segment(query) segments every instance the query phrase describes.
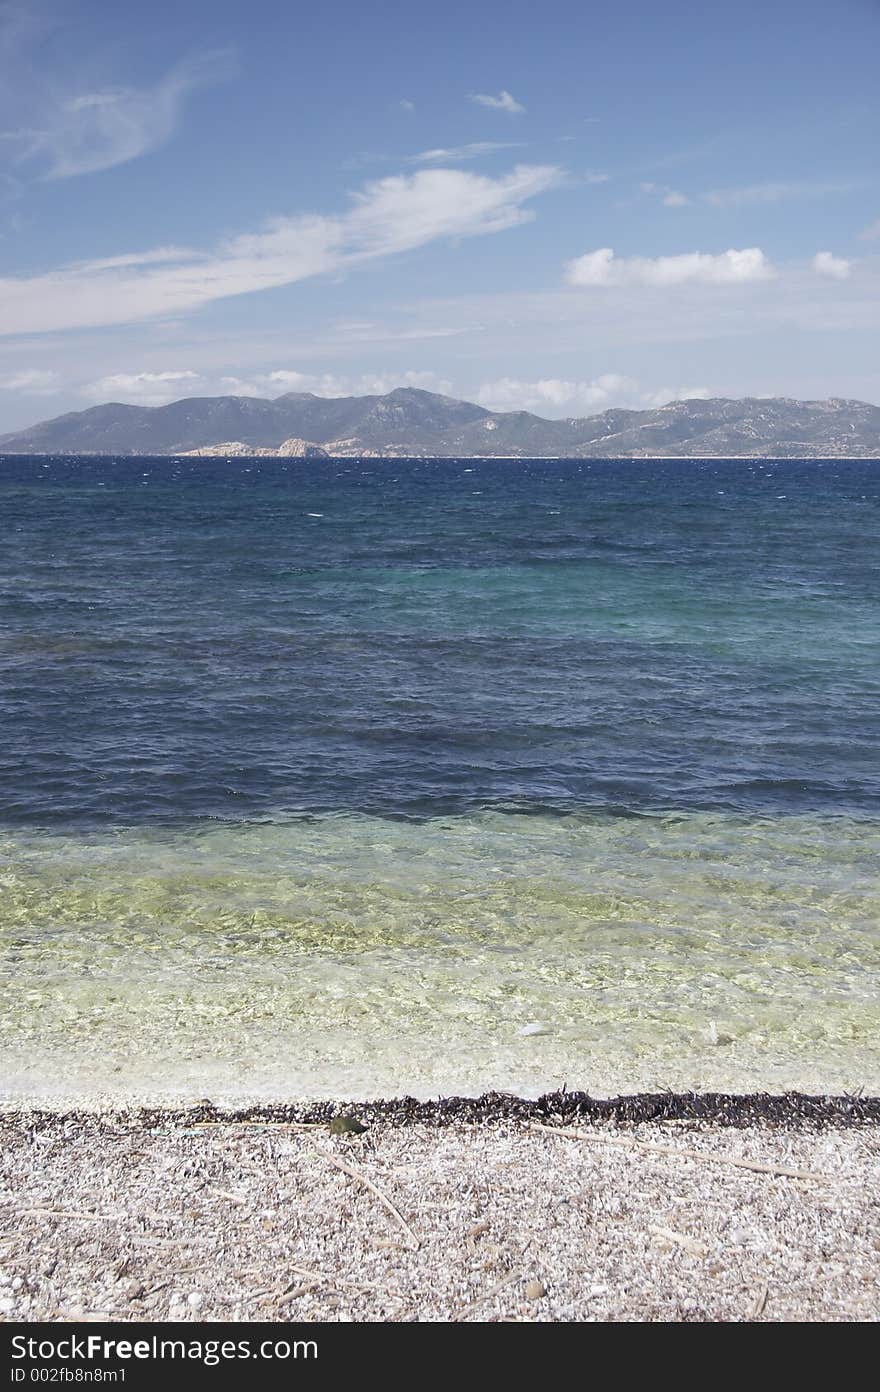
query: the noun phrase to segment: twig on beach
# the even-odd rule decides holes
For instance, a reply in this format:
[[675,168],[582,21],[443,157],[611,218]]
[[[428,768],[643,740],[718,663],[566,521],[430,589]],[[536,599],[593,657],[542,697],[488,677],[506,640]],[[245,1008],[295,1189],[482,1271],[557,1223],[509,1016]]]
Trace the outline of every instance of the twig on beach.
[[375,1285],[352,1281],[342,1277],[326,1275],[294,1263],[289,1263],[290,1269],[306,1279],[325,1284],[348,1287],[360,1292],[374,1291],[381,1288]]
[[276,1297],[274,1304],[279,1305],[299,1298],[304,1295],[312,1292],[323,1287],[327,1282],[320,1280],[313,1280],[295,1286],[286,1290]]
[[175,1247],[189,1247],[206,1245],[208,1239],[203,1237],[197,1237],[190,1234],[177,1238],[169,1238],[145,1234],[127,1234],[125,1241],[137,1246],[160,1247],[166,1248]]
[[483,1294],[453,1315],[452,1322],[459,1322],[465,1319],[483,1304],[498,1294],[506,1287],[521,1278],[519,1271],[514,1270],[510,1272],[500,1281]]
[[106,1214],[83,1211],[76,1211],[56,1209],[43,1207],[34,1207],[15,1211],[19,1217],[43,1216],[65,1219],[85,1221],[106,1222],[125,1221],[130,1216],[126,1214]]
[[766,1306],[769,1292],[768,1285],[765,1283],[758,1294],[750,1311],[748,1318],[752,1320],[758,1318],[763,1312]]
[[709,1249],[702,1243],[690,1236],[660,1225],[651,1224],[647,1229],[650,1233],[671,1243],[696,1256],[706,1256]]
[[550,1126],[532,1122],[529,1129],[557,1136],[593,1143],[610,1145],[636,1152],[641,1151],[725,1165],[761,1173],[823,1183],[829,1182],[828,1176],[763,1162],[755,1161],[688,1148],[674,1147],[640,1140],[596,1134],[590,1134],[568,1128]]
[[361,1172],[336,1157],[322,1150],[320,1154],[325,1160],[366,1187],[395,1218],[403,1229],[409,1240],[413,1250],[418,1250],[421,1244],[418,1238],[395,1205],[370,1179]]
[[290,1262],[290,1269],[305,1280],[292,1282],[280,1290],[276,1287],[263,1288],[245,1295],[224,1296],[220,1298],[223,1303],[232,1304],[251,1304],[259,1300],[272,1299],[273,1305],[277,1306],[324,1287],[339,1289],[348,1289],[360,1294],[376,1291],[379,1287],[353,1282],[340,1277],[322,1274]]

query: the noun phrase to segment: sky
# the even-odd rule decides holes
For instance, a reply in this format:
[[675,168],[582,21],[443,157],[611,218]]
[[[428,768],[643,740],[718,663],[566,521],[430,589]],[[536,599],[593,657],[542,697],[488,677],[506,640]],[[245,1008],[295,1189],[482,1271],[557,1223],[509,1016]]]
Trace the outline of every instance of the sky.
[[291,0],[152,0],[149,6],[111,5],[108,0],[0,0],[0,432],[109,400],[151,405],[203,395],[360,394],[411,385],[503,408],[567,418],[619,406],[645,408],[686,396],[852,397],[880,404],[880,0],[741,0],[735,8],[674,0],[619,0],[616,5],[525,0],[306,4]]

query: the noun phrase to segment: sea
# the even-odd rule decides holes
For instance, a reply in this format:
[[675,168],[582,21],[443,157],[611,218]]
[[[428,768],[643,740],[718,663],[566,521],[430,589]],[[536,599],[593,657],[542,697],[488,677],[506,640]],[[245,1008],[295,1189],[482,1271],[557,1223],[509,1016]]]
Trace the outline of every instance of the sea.
[[869,460],[365,460],[0,457],[0,1098],[358,1098],[577,1088],[599,1095],[654,1089],[880,1090],[880,462]]

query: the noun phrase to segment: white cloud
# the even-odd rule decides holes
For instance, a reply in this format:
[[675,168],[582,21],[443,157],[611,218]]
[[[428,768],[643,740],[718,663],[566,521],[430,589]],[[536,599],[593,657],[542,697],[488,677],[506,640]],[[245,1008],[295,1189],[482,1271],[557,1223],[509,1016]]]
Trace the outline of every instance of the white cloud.
[[827,251],[823,251],[816,254],[811,263],[814,270],[818,273],[839,280],[849,278],[851,264],[848,260],[838,257]]
[[[450,396],[454,387],[449,380],[432,371],[405,370],[363,374],[354,378],[342,379],[340,392],[326,393],[334,395],[338,394],[355,395],[368,394],[383,395],[397,388],[406,387],[423,390]],[[316,396],[326,394],[314,388]]]
[[678,207],[688,205],[690,201],[688,197],[676,190],[664,185],[659,185],[653,182],[643,182],[640,186],[641,191],[646,194],[660,196],[664,205],[668,207]]
[[59,390],[56,374],[50,370],[41,370],[31,369],[0,376],[0,390],[31,395],[50,395]]
[[467,144],[459,147],[445,148],[441,147],[423,152],[409,157],[406,162],[412,164],[422,164],[464,161],[484,157],[506,149],[522,147],[525,142],[511,142],[480,141]]
[[410,112],[415,110],[415,103],[408,99],[400,99],[399,106],[404,110]]
[[0,387],[47,395],[51,393],[67,392],[91,402],[118,402],[150,406],[160,406],[185,397],[231,395],[271,400],[292,391],[328,398],[385,394],[400,387],[415,388],[449,396],[469,398],[495,411],[526,410],[551,417],[591,414],[613,407],[646,408],[685,398],[704,398],[711,395],[706,388],[644,388],[636,379],[619,373],[604,373],[591,380],[570,380],[546,377],[533,381],[507,377],[485,383],[471,394],[458,388],[447,378],[431,370],[389,369],[363,373],[312,372],[289,368],[278,368],[245,376],[188,370],[148,370],[112,373],[87,382],[62,381],[56,374],[34,372],[20,375],[32,383],[31,387],[11,377],[0,377]]
[[274,219],[259,231],[235,237],[206,251],[161,248],[156,251],[67,266],[38,276],[0,278],[0,334],[47,332],[78,327],[97,327],[178,315],[216,300],[288,284],[330,272],[340,272],[375,258],[418,248],[436,240],[488,234],[516,226],[534,215],[521,205],[557,184],[562,172],[554,166],[518,166],[507,175],[494,179],[463,170],[433,169],[380,179],[353,195],[353,206],[344,214],[326,217],[309,215]]
[[270,398],[289,392],[308,393],[328,398],[358,395],[382,395],[396,388],[409,387],[447,394],[452,391],[452,383],[430,371],[389,371],[348,376],[329,373],[317,374],[285,369],[278,369],[244,379],[234,376],[226,376],[220,379],[219,388],[223,393]]
[[112,374],[83,385],[79,389],[81,395],[99,402],[118,401],[146,405],[159,405],[192,393],[195,384],[203,380],[197,372],[186,370],[180,371],[125,373]]
[[65,392],[92,402],[118,402],[151,406],[162,405],[185,397],[230,395],[272,399],[289,392],[308,393],[327,398],[373,394],[382,395],[398,387],[410,387],[449,395],[453,390],[452,382],[433,371],[387,369],[369,373],[344,374],[307,372],[286,368],[254,373],[247,377],[210,371],[178,370],[149,370],[113,373],[88,381],[62,380],[53,373],[31,372],[0,378],[0,390],[15,390],[44,395],[53,394]]
[[502,89],[496,97],[489,94],[472,94],[470,100],[476,103],[489,108],[502,111],[510,115],[523,114],[527,108],[515,100],[509,91]]
[[641,408],[664,405],[673,400],[707,398],[710,394],[706,387],[644,390],[637,381],[627,376],[615,373],[607,373],[588,381],[576,381],[552,378],[525,381],[507,377],[483,384],[475,397],[480,404],[497,411],[523,410],[554,415],[591,414],[615,407]]
[[612,248],[602,248],[569,261],[566,266],[566,278],[569,284],[581,288],[635,285],[658,287],[676,286],[687,283],[720,284],[735,284],[771,278],[775,273],[760,248],[732,249],[715,255],[698,252],[652,258],[617,258]]
[[674,389],[666,387],[642,393],[640,399],[641,405],[645,408],[658,408],[675,401],[700,400],[707,400],[712,396],[712,392],[707,388],[699,386],[695,387],[689,387],[685,386]]
[[507,377],[483,384],[477,394],[477,402],[494,410],[524,410],[539,411],[544,408],[575,410],[585,408],[600,408],[611,400],[613,393],[635,390],[635,383],[616,374],[606,374],[592,381],[579,381],[551,378],[528,381]]
[[45,97],[34,125],[2,133],[2,138],[16,147],[19,161],[37,160],[44,165],[44,178],[58,179],[105,170],[131,160],[162,144],[173,133],[184,98],[194,89],[227,76],[229,68],[227,55],[215,53],[175,65],[156,85],[147,88],[117,87],[64,97]]

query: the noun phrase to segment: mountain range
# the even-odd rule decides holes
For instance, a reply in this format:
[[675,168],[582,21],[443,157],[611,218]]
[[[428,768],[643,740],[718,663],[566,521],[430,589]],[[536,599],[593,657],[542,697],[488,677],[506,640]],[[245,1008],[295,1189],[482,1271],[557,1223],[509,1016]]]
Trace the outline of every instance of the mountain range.
[[248,445],[262,452],[288,445],[287,453],[340,456],[563,457],[663,456],[728,457],[880,456],[880,407],[854,400],[801,401],[785,398],[689,399],[646,410],[615,409],[584,418],[546,419],[525,411],[493,412],[478,405],[413,388],[400,388],[383,395],[323,398],[310,393],[288,393],[272,400],[241,396],[186,398],[160,407],[110,403],[55,418],[0,437],[0,452],[9,453],[158,456],[208,452],[244,454]]

